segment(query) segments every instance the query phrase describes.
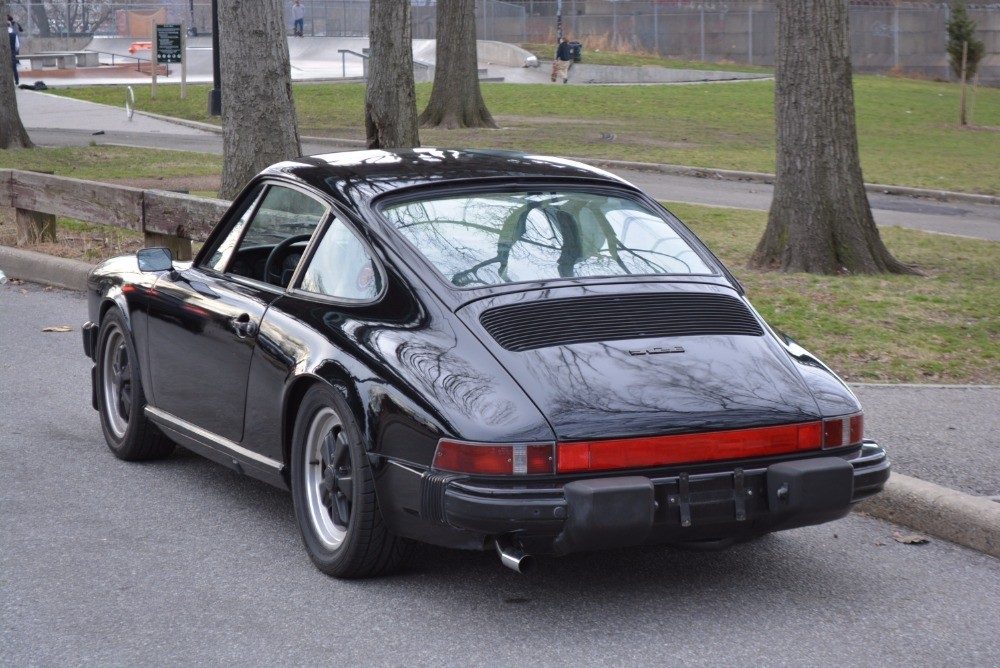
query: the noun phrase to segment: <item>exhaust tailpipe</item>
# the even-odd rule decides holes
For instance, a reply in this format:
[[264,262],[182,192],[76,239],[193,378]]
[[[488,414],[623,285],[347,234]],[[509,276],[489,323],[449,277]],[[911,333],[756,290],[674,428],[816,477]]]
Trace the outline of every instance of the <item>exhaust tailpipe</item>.
[[496,551],[503,565],[519,573],[523,574],[528,572],[534,568],[534,557],[526,554],[519,548],[515,546],[512,540],[508,537],[496,537],[495,542]]

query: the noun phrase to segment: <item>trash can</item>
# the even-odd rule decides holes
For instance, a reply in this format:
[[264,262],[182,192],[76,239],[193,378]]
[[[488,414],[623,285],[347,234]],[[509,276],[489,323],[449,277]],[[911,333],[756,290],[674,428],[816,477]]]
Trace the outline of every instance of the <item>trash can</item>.
[[578,41],[570,41],[569,44],[571,51],[572,56],[572,60],[574,63],[578,63],[582,61],[582,43]]

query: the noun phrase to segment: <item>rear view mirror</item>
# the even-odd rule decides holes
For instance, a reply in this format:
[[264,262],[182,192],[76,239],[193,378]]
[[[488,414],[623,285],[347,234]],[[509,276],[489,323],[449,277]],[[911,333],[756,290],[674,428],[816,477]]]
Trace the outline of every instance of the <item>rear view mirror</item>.
[[156,247],[152,248],[144,248],[137,251],[138,266],[140,271],[145,272],[154,272],[167,271],[173,269],[173,258],[170,249],[162,247]]

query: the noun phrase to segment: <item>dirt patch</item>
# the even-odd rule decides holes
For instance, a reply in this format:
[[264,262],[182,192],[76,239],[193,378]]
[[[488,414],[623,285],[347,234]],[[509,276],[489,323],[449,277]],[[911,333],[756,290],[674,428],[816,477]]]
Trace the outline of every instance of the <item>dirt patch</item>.
[[0,209],[0,245],[96,264],[106,258],[134,252],[143,246],[143,236],[139,233],[107,226],[101,226],[76,223],[58,226],[56,242],[32,242],[18,246],[14,209]]

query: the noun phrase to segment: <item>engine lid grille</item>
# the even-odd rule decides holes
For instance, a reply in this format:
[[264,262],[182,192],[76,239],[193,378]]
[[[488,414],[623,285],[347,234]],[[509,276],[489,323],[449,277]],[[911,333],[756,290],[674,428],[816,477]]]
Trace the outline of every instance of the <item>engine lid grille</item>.
[[646,338],[719,335],[762,336],[764,331],[744,302],[731,296],[715,294],[666,293],[658,294],[600,296],[554,299],[495,307],[484,311],[479,320],[494,339],[507,350],[519,352],[545,347],[603,341]]

